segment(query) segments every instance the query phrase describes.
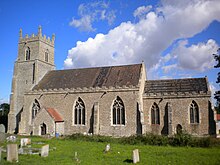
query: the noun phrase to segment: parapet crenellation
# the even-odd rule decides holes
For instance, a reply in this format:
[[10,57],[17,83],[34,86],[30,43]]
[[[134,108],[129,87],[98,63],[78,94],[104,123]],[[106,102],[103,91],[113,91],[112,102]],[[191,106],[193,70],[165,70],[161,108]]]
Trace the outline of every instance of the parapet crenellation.
[[42,29],[40,25],[38,28],[38,33],[36,34],[31,34],[30,37],[27,33],[25,36],[26,37],[23,37],[22,30],[23,29],[20,29],[19,34],[19,43],[30,41],[36,40],[40,40],[50,45],[54,46],[55,38],[55,34],[52,35],[52,38],[48,37],[45,36],[47,35],[42,35]]

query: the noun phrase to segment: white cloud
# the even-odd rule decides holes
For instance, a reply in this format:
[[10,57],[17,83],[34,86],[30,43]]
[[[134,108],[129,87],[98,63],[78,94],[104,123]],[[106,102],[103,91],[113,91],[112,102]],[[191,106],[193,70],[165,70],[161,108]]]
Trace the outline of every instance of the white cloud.
[[194,44],[189,47],[187,47],[187,44],[189,44],[185,41],[181,41],[178,46],[173,52],[173,56],[177,56],[177,61],[180,68],[201,71],[201,72],[211,68],[213,68],[215,61],[212,55],[214,51],[218,49],[218,45],[214,40],[210,39],[205,43],[199,43],[196,45],[194,45]]
[[139,7],[135,10],[133,14],[135,16],[133,17],[144,18],[148,12],[152,9],[152,6],[150,5],[148,6],[143,6]]
[[215,86],[214,84],[216,83],[211,82],[210,81],[209,86],[211,93],[211,97],[212,105],[215,105],[216,104],[216,100],[214,99],[214,95],[217,90],[218,90]]
[[77,19],[73,17],[71,22],[68,24],[71,26],[78,28],[82,31],[95,31],[95,28],[93,28],[93,24],[94,22],[102,20],[102,21],[106,20],[110,26],[113,23],[116,16],[115,15],[115,11],[109,9],[109,4],[103,1],[96,1],[98,2],[85,3],[79,5],[78,10],[78,14],[80,17],[81,18]]
[[[148,12],[144,18],[139,20],[137,23],[125,22],[122,23],[117,27],[109,31],[106,35],[102,34],[97,34],[94,38],[90,38],[84,42],[78,41],[76,46],[69,50],[68,56],[64,63],[64,68],[83,67],[93,66],[114,65],[121,64],[138,63],[144,60],[148,70],[153,73],[147,78],[155,77],[158,68],[164,66],[166,60],[161,56],[162,52],[175,42],[176,40],[185,39],[192,37],[208,27],[209,24],[214,20],[220,21],[220,0],[203,0],[185,1],[179,0],[174,2],[170,0],[165,0],[161,2],[162,6],[155,8],[154,11]],[[192,52],[195,48],[200,54],[196,54],[199,59],[200,66],[198,62],[192,63],[192,69],[202,70],[205,68],[209,68],[211,61],[206,62],[206,53],[202,54],[199,48],[205,49],[209,46],[210,50],[215,41],[211,40],[204,45],[193,45],[188,51],[186,46],[183,42],[176,51],[182,52],[182,53],[177,56],[178,61],[182,68],[186,68],[187,67],[184,61],[185,56],[184,52]],[[166,72],[173,68],[165,67]],[[190,59],[194,57],[192,53],[191,55],[187,55]],[[172,63],[174,68],[175,64],[176,63]]]

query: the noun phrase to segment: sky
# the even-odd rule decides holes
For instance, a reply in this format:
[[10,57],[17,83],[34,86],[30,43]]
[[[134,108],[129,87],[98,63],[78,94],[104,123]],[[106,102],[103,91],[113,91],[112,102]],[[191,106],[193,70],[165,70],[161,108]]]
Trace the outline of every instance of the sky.
[[147,75],[147,79],[166,79],[203,77],[207,76],[209,81],[209,85],[212,92],[219,90],[219,86],[216,81],[219,70],[213,67],[216,63],[212,54],[217,52],[217,50],[220,45],[220,0],[114,0],[55,0],[39,0],[35,1],[27,0],[0,0],[0,58],[0,104],[4,102],[8,103],[11,91],[11,85],[14,63],[18,54],[18,49],[19,29],[22,28],[24,34],[37,34],[38,26],[42,25],[42,33],[50,37],[55,33],[55,60],[56,70],[76,68],[134,64],[144,62],[146,66]]

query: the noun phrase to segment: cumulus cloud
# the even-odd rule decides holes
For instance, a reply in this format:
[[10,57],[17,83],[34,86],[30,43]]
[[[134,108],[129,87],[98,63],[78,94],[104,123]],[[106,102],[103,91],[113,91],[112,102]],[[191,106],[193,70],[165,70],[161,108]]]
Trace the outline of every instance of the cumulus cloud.
[[85,3],[79,5],[78,10],[79,19],[77,19],[73,17],[71,22],[68,24],[71,26],[78,28],[82,31],[95,31],[95,28],[93,28],[93,24],[94,22],[102,20],[102,21],[106,20],[110,26],[113,23],[116,16],[115,15],[115,11],[109,9],[109,4],[103,1],[96,1],[98,2]]
[[[162,52],[165,50],[177,40],[186,40],[191,37],[207,28],[210,23],[215,20],[220,21],[220,0],[195,0],[191,1],[187,0],[186,1],[178,0],[174,2],[171,0],[165,0],[161,2],[161,6],[154,8],[154,10],[150,11],[136,23],[128,22],[124,22],[110,31],[106,34],[97,34],[94,38],[90,38],[84,42],[78,41],[76,46],[69,50],[68,55],[64,63],[65,68],[96,66],[138,63],[144,60],[147,67],[148,71],[156,71],[159,67],[163,67],[167,59],[162,56]],[[183,68],[191,67],[193,69],[203,70],[210,67],[211,61],[207,58],[207,54],[216,42],[210,39],[205,45],[201,44],[187,47],[187,43],[180,42],[177,49],[173,53],[180,54],[175,57],[172,54],[172,58],[177,58],[178,63],[163,68],[167,72],[179,64]],[[194,59],[193,51],[195,48],[198,53],[196,57],[200,61],[198,62],[192,63],[192,67],[186,64],[186,56],[189,58]],[[141,12],[136,11],[137,17]],[[202,49],[207,52],[201,54]],[[191,52],[185,56],[184,52]]]
[[145,17],[148,12],[152,9],[152,6],[150,5],[146,6],[143,6],[139,7],[135,10],[133,14],[135,18],[136,17],[137,17],[141,19]]
[[177,57],[177,59],[179,66],[180,67],[184,69],[189,69],[193,70],[204,71],[207,69],[213,68],[215,61],[212,55],[214,50],[216,50],[218,49],[218,45],[214,40],[210,39],[205,43],[199,43],[196,45],[194,45],[194,44],[188,47],[187,48],[188,42],[186,41],[181,41],[178,46],[173,52],[173,55]]

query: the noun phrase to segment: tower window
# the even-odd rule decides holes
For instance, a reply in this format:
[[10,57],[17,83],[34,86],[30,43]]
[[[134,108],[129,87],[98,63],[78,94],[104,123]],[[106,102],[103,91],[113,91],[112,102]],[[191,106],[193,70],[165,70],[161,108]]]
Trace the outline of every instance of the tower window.
[[190,105],[190,123],[199,123],[199,109],[197,103],[193,100],[191,104]]
[[47,49],[45,52],[45,61],[48,62],[49,60],[49,51]]
[[85,106],[83,100],[81,98],[77,98],[79,99],[77,100],[74,108],[74,124],[77,125],[85,125]]
[[152,105],[151,112],[151,124],[160,124],[160,114],[158,105],[155,103]]
[[120,97],[116,96],[118,97],[114,100],[114,103],[112,109],[113,113],[112,111],[113,125],[125,125],[125,110],[123,102]]
[[25,58],[26,60],[30,60],[30,48],[28,46],[25,52]]

